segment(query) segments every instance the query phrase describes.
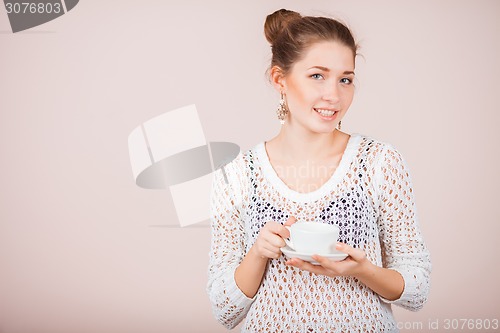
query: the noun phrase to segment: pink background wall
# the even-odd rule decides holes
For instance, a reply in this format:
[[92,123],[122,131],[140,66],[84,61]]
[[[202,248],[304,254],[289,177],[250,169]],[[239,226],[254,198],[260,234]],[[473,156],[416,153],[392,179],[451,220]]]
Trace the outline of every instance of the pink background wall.
[[438,321],[442,330],[445,319],[500,319],[499,254],[500,215],[498,207],[498,165],[500,73],[500,1],[314,1],[185,1],[82,1],[72,11],[58,19],[22,33],[11,34],[4,8],[0,8],[0,333],[88,333],[225,332],[224,328],[214,321],[205,289],[210,237],[207,226],[179,228],[168,190],[142,190],[133,183],[126,140],[131,130],[148,119],[172,109],[196,103],[208,141],[233,141],[245,149],[273,136],[280,127],[274,115],[278,97],[264,76],[271,52],[263,34],[264,16],[283,7],[314,15],[331,15],[348,21],[361,45],[362,58],[358,58],[356,99],[342,126],[346,131],[366,134],[395,145],[404,155],[412,171],[421,225],[433,259],[432,288],[428,305],[417,314],[394,308],[401,325],[418,325],[412,331],[426,331],[430,321]]

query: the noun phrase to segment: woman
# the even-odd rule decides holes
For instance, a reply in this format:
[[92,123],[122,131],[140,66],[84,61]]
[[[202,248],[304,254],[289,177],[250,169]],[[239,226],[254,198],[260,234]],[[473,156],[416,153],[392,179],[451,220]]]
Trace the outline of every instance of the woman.
[[[341,131],[341,121],[351,104],[354,93],[353,81],[357,46],[348,28],[334,19],[319,17],[303,17],[298,13],[282,9],[268,16],[265,23],[265,34],[272,47],[273,55],[269,74],[273,85],[280,94],[278,117],[283,124],[277,136],[243,153],[215,175],[212,196],[212,244],[210,258],[208,290],[216,318],[228,328],[233,328],[244,319],[243,332],[398,332],[391,310],[391,302],[413,311],[420,309],[427,299],[431,266],[429,256],[419,229],[410,177],[403,158],[392,146],[361,135],[350,135]],[[293,224],[296,220],[313,221],[337,225],[341,231],[336,249],[349,255],[344,261],[335,262],[318,255],[312,257],[319,265],[282,255],[281,250],[289,233],[285,226]]]

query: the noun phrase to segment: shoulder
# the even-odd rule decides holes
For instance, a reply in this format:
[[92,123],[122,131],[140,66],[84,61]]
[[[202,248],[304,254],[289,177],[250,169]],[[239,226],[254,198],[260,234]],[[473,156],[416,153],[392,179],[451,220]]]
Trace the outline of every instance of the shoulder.
[[367,135],[355,133],[356,134],[352,134],[353,139],[358,141],[358,154],[365,155],[367,160],[376,163],[388,155],[397,156],[402,158],[401,154],[397,148],[393,144],[372,137]]
[[365,167],[372,170],[376,176],[375,178],[386,178],[387,173],[396,174],[404,174],[408,176],[410,171],[405,159],[399,149],[394,146],[393,144],[364,135],[358,134],[359,138],[359,149],[358,153],[359,159]]
[[407,185],[411,183],[410,169],[400,150],[390,143],[389,143],[366,136],[363,136],[363,143],[368,151],[368,156],[367,160],[371,160],[372,169],[374,173],[376,183],[382,184],[388,181],[400,182],[404,181]]
[[246,150],[241,151],[233,160],[223,166],[224,168],[228,168],[236,172],[240,172],[240,173],[249,169],[253,166],[256,155],[259,154],[263,146],[263,143],[260,143]]
[[258,150],[263,145],[260,143],[255,146],[249,149],[239,152],[235,158],[220,165],[215,167],[214,175],[216,179],[224,179],[226,183],[233,183],[231,184],[247,182],[253,169],[254,162],[256,154]]

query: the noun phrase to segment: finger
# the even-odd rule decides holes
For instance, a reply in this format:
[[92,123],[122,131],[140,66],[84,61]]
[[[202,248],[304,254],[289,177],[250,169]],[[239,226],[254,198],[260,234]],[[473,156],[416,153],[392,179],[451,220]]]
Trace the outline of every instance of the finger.
[[281,255],[281,251],[277,251],[270,249],[266,249],[265,247],[262,252],[265,257],[273,259],[278,259]]
[[278,233],[282,238],[289,238],[290,236],[290,232],[287,227],[288,227],[295,223],[297,220],[294,216],[290,216],[284,224]]
[[350,257],[356,261],[360,261],[366,258],[366,256],[365,252],[359,249],[354,248],[347,244],[338,242],[336,246],[336,249],[341,252],[348,254]]
[[284,247],[286,244],[282,237],[281,237],[278,235],[271,233],[263,235],[263,239],[270,247],[279,248]]
[[265,248],[266,251],[274,253],[278,255],[278,258],[281,254],[281,248],[276,246],[272,246],[271,244],[268,244]]
[[285,262],[286,265],[295,266],[293,267],[301,268],[304,262],[304,261],[298,258],[294,257],[291,258]]
[[312,259],[319,263],[322,266],[328,269],[335,270],[335,262],[325,257],[318,255],[312,255]]
[[312,258],[320,264],[325,270],[325,275],[332,276],[347,276],[352,275],[353,268],[360,264],[356,262],[356,261],[349,257],[341,261],[334,261],[324,257],[317,255],[313,255]]
[[273,221],[267,222],[263,229],[259,232],[259,236],[260,236],[265,240],[274,244],[277,246],[282,242],[275,240],[273,242],[273,239],[277,238],[281,239],[284,232],[283,230],[287,231],[285,227],[277,222]]
[[268,242],[268,243],[263,244],[263,248],[264,248],[268,251],[278,254],[282,254],[281,249],[282,248],[285,246],[285,242],[280,237],[276,236],[277,239],[283,242],[284,243],[279,243],[279,245],[273,245],[273,244]]
[[283,238],[279,237],[276,237],[275,241],[273,243],[274,246],[278,248],[282,248],[286,246],[286,243]]
[[296,222],[297,220],[294,216],[290,216],[287,220],[284,225],[286,226],[290,226]]
[[326,275],[326,269],[323,267],[319,265],[314,265],[308,262],[302,260],[298,258],[292,258],[285,263],[289,265],[296,267],[300,269],[305,270],[311,272],[315,274],[321,274]]
[[285,238],[289,238],[290,236],[290,231],[284,226],[280,226],[279,230],[275,233],[280,236],[281,239]]
[[265,224],[265,228],[272,232],[273,233],[277,233],[280,229],[282,226],[281,224],[275,221],[270,221]]
[[271,221],[267,223],[266,226],[270,234],[272,234],[280,236],[282,238],[288,238],[290,235],[288,229],[284,227],[285,226],[275,221]]

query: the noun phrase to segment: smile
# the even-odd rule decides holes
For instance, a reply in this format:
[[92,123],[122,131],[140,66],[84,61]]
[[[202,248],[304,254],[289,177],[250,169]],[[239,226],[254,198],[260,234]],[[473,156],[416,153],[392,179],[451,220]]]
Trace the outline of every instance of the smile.
[[319,109],[314,108],[315,111],[321,115],[325,117],[330,117],[334,115],[334,114],[338,112],[337,110]]

